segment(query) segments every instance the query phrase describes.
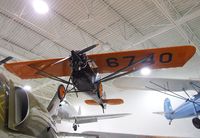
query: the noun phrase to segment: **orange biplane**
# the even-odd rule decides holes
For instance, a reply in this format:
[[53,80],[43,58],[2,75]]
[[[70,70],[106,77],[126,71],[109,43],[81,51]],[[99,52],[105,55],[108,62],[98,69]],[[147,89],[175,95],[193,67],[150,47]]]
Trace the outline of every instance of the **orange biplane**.
[[[115,52],[89,55],[86,55],[86,52],[96,47],[98,45],[93,45],[91,46],[79,51],[71,51],[71,56],[68,58],[59,58],[42,60],[28,61],[24,62],[8,63],[4,65],[6,69],[23,79],[49,78],[67,84],[65,88],[62,84],[58,87],[58,94],[61,102],[65,96],[67,92],[84,92],[89,95],[94,99],[90,100],[85,100],[85,103],[91,105],[100,105],[104,111],[106,104],[115,105],[122,104],[124,100],[120,99],[106,99],[104,96],[102,86],[102,82],[108,81],[121,76],[137,71],[143,67],[147,66],[153,69],[163,68],[180,67],[184,65],[194,54],[196,50],[194,46],[181,46],[161,48],[150,49],[130,51]],[[107,75],[107,76],[100,78],[99,73],[111,73]],[[61,76],[69,76],[69,80],[62,79]],[[72,88],[69,87],[71,84]]]

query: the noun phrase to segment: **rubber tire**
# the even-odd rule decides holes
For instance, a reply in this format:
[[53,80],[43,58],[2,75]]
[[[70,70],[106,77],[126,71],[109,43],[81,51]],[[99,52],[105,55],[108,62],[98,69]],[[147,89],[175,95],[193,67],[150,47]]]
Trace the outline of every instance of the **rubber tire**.
[[77,125],[73,125],[74,132],[75,131],[77,131],[77,127],[79,127]]
[[[60,93],[59,90],[63,87],[65,89],[64,85],[63,85],[62,84],[58,86],[57,93],[58,94],[58,98],[62,101],[64,98],[65,96],[63,97]],[[66,90],[65,90],[66,91]],[[66,93],[65,94],[66,94]]]
[[198,129],[200,129],[200,119],[196,117],[197,118],[193,118],[192,121],[193,125]]

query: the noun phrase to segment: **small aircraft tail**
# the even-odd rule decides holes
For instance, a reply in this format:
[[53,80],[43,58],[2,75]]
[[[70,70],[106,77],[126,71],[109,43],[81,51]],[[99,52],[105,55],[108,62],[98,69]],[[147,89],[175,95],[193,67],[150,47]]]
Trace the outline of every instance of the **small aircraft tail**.
[[173,109],[172,108],[171,103],[169,98],[166,98],[164,101],[164,114],[166,118],[166,119],[171,120],[173,119],[172,116]]
[[57,91],[52,99],[49,104],[47,108],[47,109],[52,116],[53,112],[54,114],[57,108],[60,104],[61,100],[62,102],[64,98],[66,93],[64,85],[61,84],[61,86],[60,84],[57,90]]
[[54,97],[53,97],[48,106],[47,109],[51,115],[54,114],[60,103],[60,99],[58,97],[58,93],[55,93]]
[[79,106],[78,113],[79,117],[81,114],[81,106]]
[[[122,104],[125,102],[121,99],[102,99],[103,103],[105,103],[111,105],[117,105]],[[99,103],[98,103],[94,100],[85,100],[85,103],[89,105],[99,105]]]

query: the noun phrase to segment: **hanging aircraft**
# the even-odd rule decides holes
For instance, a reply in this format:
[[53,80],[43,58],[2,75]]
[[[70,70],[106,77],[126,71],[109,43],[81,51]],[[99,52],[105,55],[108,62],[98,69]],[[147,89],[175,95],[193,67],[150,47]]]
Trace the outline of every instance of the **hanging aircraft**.
[[[55,138],[61,136],[89,137],[93,137],[98,138],[98,135],[81,133],[77,133],[61,132],[57,130],[56,126],[56,122],[61,122],[61,119],[71,120],[70,121],[74,120],[73,128],[76,130],[78,125],[84,123],[97,122],[98,119],[108,119],[122,117],[130,114],[126,113],[118,114],[110,114],[87,116],[78,116],[74,109],[72,105],[71,105],[66,101],[64,101],[64,104],[60,102],[57,92],[48,105],[47,109],[38,101],[32,93],[27,92],[22,88],[14,85],[11,79],[8,81],[4,75],[0,73],[0,130],[1,136],[5,138],[8,137],[23,137],[27,138],[28,137],[33,138],[31,137],[44,138]],[[4,64],[14,57],[7,57],[0,61],[0,65]]]
[[57,123],[61,123],[62,119],[63,121],[72,122],[73,124],[73,128],[75,132],[79,126],[79,124],[91,123],[96,122],[99,120],[109,119],[123,117],[131,114],[129,113],[112,114],[94,115],[81,115],[81,111],[80,106],[78,111],[68,102],[65,100],[64,99],[61,103],[60,100],[58,97],[58,93],[55,93],[55,94],[48,107],[47,108],[47,109],[52,117]]
[[[98,45],[93,45],[82,50],[77,51],[71,50],[71,57],[41,60],[29,61],[22,62],[10,63],[4,65],[6,69],[23,79],[49,78],[59,81],[66,84],[66,88],[61,84],[59,87],[58,94],[60,98],[60,101],[62,101],[67,92],[73,92],[77,94],[79,92],[84,92],[90,96],[91,96],[92,100],[85,100],[85,103],[91,105],[100,105],[104,111],[106,104],[113,105],[118,105],[124,102],[122,99],[106,99],[103,93],[102,83],[113,79],[119,77],[123,76],[136,71],[143,67],[148,66],[153,69],[163,68],[180,67],[184,65],[194,54],[196,50],[194,46],[180,46],[150,49],[130,51],[125,51],[108,53],[98,54],[86,55],[86,53]],[[99,73],[111,73],[106,76],[101,78],[100,79]],[[60,78],[62,76],[69,76],[69,79],[67,80]],[[72,85],[72,88],[68,87]]]
[[98,137],[98,135],[89,134],[77,133],[72,133],[59,131],[57,130],[55,121],[52,118],[47,110],[35,97],[32,93],[26,91],[20,87],[14,85],[14,84],[11,80],[7,80],[4,75],[0,74],[0,129],[1,137],[7,138],[8,137],[16,137],[31,138],[35,137],[40,138],[56,138],[60,136],[65,136],[86,137]]
[[[78,116],[78,115],[72,105],[65,101],[63,101],[64,103],[60,103],[60,99],[58,97],[58,93],[55,94],[49,105],[47,109],[38,101],[32,93],[27,92],[23,89],[21,87],[15,86],[12,80],[7,80],[3,74],[0,74],[0,130],[1,136],[5,137],[11,137],[8,135],[12,134],[12,136],[21,137],[28,137],[33,138],[31,137],[46,138],[55,138],[59,136],[64,136],[87,137],[98,137],[98,135],[78,133],[59,132],[56,127],[56,122],[58,122],[62,119],[71,121],[74,120],[73,128],[76,130],[78,125],[84,123],[96,122],[100,119],[108,119],[122,117],[130,114],[126,113],[118,114],[106,114],[102,115],[84,116]],[[6,59],[0,61],[3,65],[5,60],[8,60],[8,58],[4,58]]]
[[164,114],[166,118],[166,119],[170,120],[170,124],[172,120],[177,119],[191,117],[195,117],[192,120],[193,125],[198,129],[200,129],[200,121],[199,117],[200,111],[200,93],[193,96],[193,97],[187,100],[181,105],[177,107],[177,108],[173,110],[172,106],[171,105],[170,100],[167,98],[165,99],[164,104]]
[[[190,117],[194,117],[192,120],[193,125],[198,129],[200,129],[200,121],[199,117],[200,113],[200,82],[196,80],[187,80],[167,79],[160,79],[160,84],[158,78],[154,80],[152,77],[150,82],[151,86],[146,86],[146,88],[156,91],[160,93],[174,97],[185,101],[179,106],[175,109],[173,110],[169,97],[164,100],[164,112],[155,112],[153,113],[159,114],[163,114],[167,120],[168,119],[170,121],[169,124],[171,124],[172,120],[176,119],[180,119]],[[195,92],[197,93],[192,96],[189,96],[192,94],[190,94],[186,91],[190,91],[190,93]],[[183,94],[181,94],[181,90],[186,96],[188,97],[183,96]],[[181,87],[178,86],[183,86]]]

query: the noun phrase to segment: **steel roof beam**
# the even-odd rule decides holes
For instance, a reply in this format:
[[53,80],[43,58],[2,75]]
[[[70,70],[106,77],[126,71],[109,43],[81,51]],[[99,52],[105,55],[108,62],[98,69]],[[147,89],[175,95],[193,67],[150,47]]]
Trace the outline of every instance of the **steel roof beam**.
[[171,16],[166,8],[166,6],[162,4],[157,0],[152,0],[152,1],[156,6],[161,13],[174,25],[176,29],[184,39],[190,43],[191,43],[195,46],[196,46],[197,50],[197,52],[200,56],[200,52],[199,49],[195,44],[196,43],[192,41],[182,27],[175,22],[175,21]]

